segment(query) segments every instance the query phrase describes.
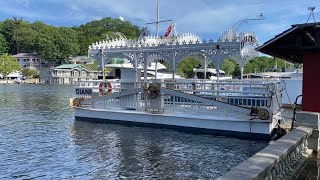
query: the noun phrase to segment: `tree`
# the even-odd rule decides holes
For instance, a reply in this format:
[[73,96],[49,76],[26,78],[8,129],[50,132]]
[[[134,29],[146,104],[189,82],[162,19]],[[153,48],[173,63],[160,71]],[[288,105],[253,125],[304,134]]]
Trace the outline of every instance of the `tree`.
[[185,74],[183,75],[187,78],[193,78],[194,76],[193,68],[195,68],[199,67],[200,61],[200,60],[194,57],[188,57],[186,58],[179,63],[177,71],[178,73]]
[[63,27],[56,29],[56,31],[54,37],[55,43],[59,53],[58,56],[61,62],[62,61],[68,60],[71,57],[78,55],[80,50],[78,41],[78,37],[77,32],[72,29]]
[[23,69],[22,71],[22,75],[27,77],[30,78],[31,76],[31,78],[37,75],[38,75],[38,71],[34,69]]
[[139,27],[136,26],[127,21],[124,22],[118,19],[113,19],[109,17],[108,18],[104,18],[100,20],[92,21],[78,27],[74,27],[72,28],[78,32],[78,40],[80,48],[80,54],[82,55],[87,54],[88,48],[91,44],[101,40],[106,39],[106,35],[110,35],[111,32],[120,32],[125,35],[128,39],[134,39],[139,37],[141,31],[140,31]]
[[265,56],[260,56],[262,57],[256,57],[251,60],[245,65],[244,69],[244,73],[258,73],[270,71],[284,71],[285,69],[286,64],[284,60],[278,58],[274,58]]
[[228,59],[224,60],[224,61],[221,67],[222,70],[225,71],[226,75],[230,76],[235,71],[236,67],[236,65],[237,65],[235,61],[231,59]]
[[0,34],[0,54],[8,53],[7,52],[8,48],[8,44],[6,40],[2,34]]
[[10,55],[6,54],[2,54],[1,56],[0,54],[0,72],[4,77],[8,75],[12,72],[16,70],[21,70],[21,66],[17,61],[15,58]]

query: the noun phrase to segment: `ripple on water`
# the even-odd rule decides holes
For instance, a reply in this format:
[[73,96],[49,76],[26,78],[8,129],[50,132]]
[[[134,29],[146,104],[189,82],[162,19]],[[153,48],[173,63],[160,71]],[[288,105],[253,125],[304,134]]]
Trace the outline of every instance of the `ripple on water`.
[[122,126],[109,124],[102,124],[74,121],[73,111],[69,107],[69,99],[73,94],[74,90],[72,86],[44,85],[0,85],[0,179],[128,179],[214,179],[220,176],[267,145],[267,143],[241,140],[230,138],[205,135],[195,135],[172,130]]

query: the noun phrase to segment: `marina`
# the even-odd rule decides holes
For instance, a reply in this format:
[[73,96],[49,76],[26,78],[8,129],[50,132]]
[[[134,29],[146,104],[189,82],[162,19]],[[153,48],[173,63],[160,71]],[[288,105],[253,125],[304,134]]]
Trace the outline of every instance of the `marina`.
[[223,136],[199,135],[167,129],[159,129],[143,127],[132,127],[110,124],[101,124],[79,121],[74,121],[73,109],[69,109],[68,98],[74,94],[74,86],[68,86],[40,84],[34,85],[24,84],[14,85],[0,85],[0,111],[1,115],[0,122],[0,157],[1,161],[0,172],[0,179],[125,179],[161,178],[176,179],[200,178],[204,179],[217,178],[268,145],[265,141],[255,141],[241,140],[234,138],[227,138]]
[[[38,3],[29,1],[23,4],[23,8],[49,6],[48,12],[59,7],[60,16],[69,6],[68,17],[56,25],[49,14],[41,12],[47,23],[35,18],[37,12],[28,17],[0,19],[0,179],[199,179],[235,180],[242,179],[280,180],[291,179],[319,179],[320,165],[319,151],[320,147],[320,96],[317,90],[319,85],[314,79],[320,75],[320,23],[316,21],[315,6],[308,6],[309,16],[307,21],[301,22],[301,8],[310,2],[237,2],[186,1],[182,4],[163,0],[165,20],[160,19],[160,1],[157,0],[156,21],[152,19],[151,2],[89,2],[49,2]],[[3,6],[9,11],[0,11],[1,17],[12,10],[4,1]],[[287,29],[288,22],[298,22]],[[292,12],[289,16],[283,16],[285,11]],[[18,12],[20,7],[16,5],[13,12]],[[91,22],[83,23],[88,20],[94,18]],[[55,18],[62,18],[54,14]]]

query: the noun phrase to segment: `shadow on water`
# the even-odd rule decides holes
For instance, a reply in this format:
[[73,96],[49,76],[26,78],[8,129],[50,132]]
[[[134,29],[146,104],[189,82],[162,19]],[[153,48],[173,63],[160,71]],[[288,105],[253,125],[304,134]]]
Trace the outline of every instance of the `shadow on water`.
[[41,85],[0,85],[0,179],[106,179],[122,179],[126,178],[133,179],[215,179],[268,145],[266,142],[250,141],[207,135],[194,135],[173,130],[138,127],[130,127],[118,125],[90,123],[74,120],[73,110],[69,108],[69,98],[73,96],[74,90],[73,86]]

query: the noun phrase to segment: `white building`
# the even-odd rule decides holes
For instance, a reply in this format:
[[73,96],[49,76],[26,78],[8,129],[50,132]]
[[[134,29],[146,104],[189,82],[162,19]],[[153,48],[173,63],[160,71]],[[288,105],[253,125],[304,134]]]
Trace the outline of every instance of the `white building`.
[[42,65],[43,62],[44,64],[44,60],[36,53],[20,53],[13,56],[14,57],[17,59],[20,64],[22,68],[36,69],[40,69]]
[[53,83],[58,84],[74,84],[72,83],[78,81],[91,80],[98,79],[99,72],[96,67],[91,66],[93,65],[85,64],[65,64],[54,68],[52,76],[53,76]]
[[69,61],[73,64],[92,64],[94,63],[94,59],[90,58],[86,56],[79,56],[75,57]]

